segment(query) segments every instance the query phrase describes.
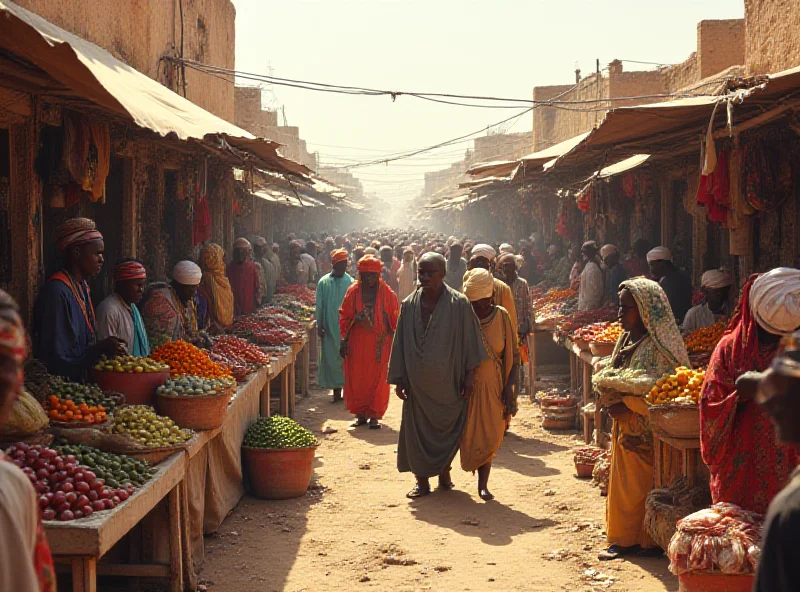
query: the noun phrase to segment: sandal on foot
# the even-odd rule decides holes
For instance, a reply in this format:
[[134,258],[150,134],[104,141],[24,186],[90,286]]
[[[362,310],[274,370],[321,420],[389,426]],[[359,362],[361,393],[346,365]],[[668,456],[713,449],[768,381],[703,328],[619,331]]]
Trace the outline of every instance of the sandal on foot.
[[422,489],[417,484],[410,492],[406,494],[406,497],[410,499],[415,499],[429,495],[431,492],[430,488],[426,489]]
[[482,490],[484,491],[479,491],[479,497],[484,501],[492,501],[496,498],[495,497],[492,493],[487,490]]
[[364,418],[357,418],[351,425],[350,427],[356,428],[367,424],[367,420]]
[[380,429],[381,429],[381,425],[377,419],[370,419],[368,423],[369,423],[369,429],[375,430]]
[[642,548],[638,545],[628,547],[624,547],[617,545],[612,545],[605,551],[598,554],[598,559],[601,561],[606,561],[619,559],[625,556],[637,554]]

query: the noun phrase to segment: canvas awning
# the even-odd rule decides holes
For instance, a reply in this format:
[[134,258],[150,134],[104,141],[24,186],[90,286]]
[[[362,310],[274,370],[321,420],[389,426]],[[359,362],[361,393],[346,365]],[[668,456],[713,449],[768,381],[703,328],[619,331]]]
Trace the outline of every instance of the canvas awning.
[[440,201],[433,204],[426,205],[424,209],[429,209],[433,210],[440,209],[444,209],[467,202],[470,198],[470,194],[466,193],[458,196]]
[[108,51],[60,28],[39,16],[7,0],[0,0],[0,48],[27,60],[78,96],[114,113],[130,119],[138,126],[149,130],[163,137],[205,142],[223,150],[225,141],[233,148],[250,153],[262,161],[268,168],[300,175],[309,175],[310,169],[280,155],[277,150],[280,144],[254,135],[212,114],[112,56]]
[[484,185],[496,182],[508,182],[513,180],[520,168],[520,163],[515,161],[512,166],[503,167],[502,171],[498,170],[496,175],[481,174],[472,180],[462,182],[458,184],[458,189],[470,188]]
[[644,164],[651,156],[647,154],[639,154],[628,158],[614,164],[606,167],[598,171],[596,175],[598,179],[604,179],[628,172]]
[[498,177],[509,176],[518,166],[520,161],[514,160],[505,160],[503,161],[496,161],[477,164],[466,171],[467,174],[475,178]]

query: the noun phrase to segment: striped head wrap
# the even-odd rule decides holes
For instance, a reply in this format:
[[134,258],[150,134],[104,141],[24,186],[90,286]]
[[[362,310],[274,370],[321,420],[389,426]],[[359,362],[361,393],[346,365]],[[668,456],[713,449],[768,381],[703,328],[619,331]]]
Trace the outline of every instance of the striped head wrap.
[[366,255],[360,259],[357,266],[359,272],[374,273],[381,273],[383,266],[382,262],[376,257],[372,255]]
[[133,280],[146,279],[146,271],[144,266],[137,261],[125,261],[116,265],[113,270],[113,278],[115,282],[121,282]]
[[87,218],[73,218],[64,222],[58,229],[56,243],[59,251],[63,251],[70,247],[79,246],[91,242],[104,239],[102,234],[96,230],[96,226],[95,222]]
[[331,252],[331,260],[334,265],[339,262],[348,260],[348,254],[346,250],[342,249],[338,249]]

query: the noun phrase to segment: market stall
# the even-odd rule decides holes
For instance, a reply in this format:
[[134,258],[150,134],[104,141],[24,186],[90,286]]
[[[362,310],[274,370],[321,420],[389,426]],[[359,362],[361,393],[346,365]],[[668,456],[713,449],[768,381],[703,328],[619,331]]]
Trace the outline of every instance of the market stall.
[[241,449],[246,431],[263,415],[271,415],[271,382],[278,381],[280,413],[290,415],[294,408],[296,366],[310,353],[308,332],[316,329],[312,318],[298,319],[293,312],[278,305],[238,319],[228,334],[213,337],[205,350],[183,341],[168,342],[152,351],[149,358],[125,357],[101,360],[92,368],[92,378],[103,386],[75,383],[49,375],[41,364],[33,360],[26,371],[26,395],[17,409],[18,421],[10,422],[11,431],[0,434],[0,439],[39,492],[42,517],[55,559],[71,566],[74,591],[95,590],[97,575],[168,578],[172,590],[194,587],[203,552],[203,534],[214,532],[246,492]]

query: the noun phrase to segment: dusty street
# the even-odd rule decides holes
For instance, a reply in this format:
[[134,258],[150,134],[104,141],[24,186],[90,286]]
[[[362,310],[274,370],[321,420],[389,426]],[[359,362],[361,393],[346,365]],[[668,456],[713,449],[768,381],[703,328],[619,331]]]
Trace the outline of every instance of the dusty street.
[[[414,591],[419,590],[477,591],[546,590],[636,590],[641,592],[677,590],[677,580],[668,572],[666,559],[600,563],[595,555],[603,546],[604,500],[589,482],[575,479],[571,450],[576,443],[576,433],[548,433],[541,429],[538,407],[525,401],[495,461],[490,485],[498,500],[485,504],[476,495],[476,477],[461,471],[456,458],[453,475],[457,490],[437,493],[413,502],[403,497],[413,484],[413,477],[396,472],[395,459],[401,404],[394,396],[382,431],[349,428],[350,418],[341,404],[331,406],[328,392],[316,391],[298,404],[297,420],[317,433],[321,441],[314,477],[317,489],[298,500],[271,502],[245,497],[216,534],[206,538],[206,557],[200,580],[212,592],[370,590]],[[339,430],[327,436],[320,432],[327,425]]]

